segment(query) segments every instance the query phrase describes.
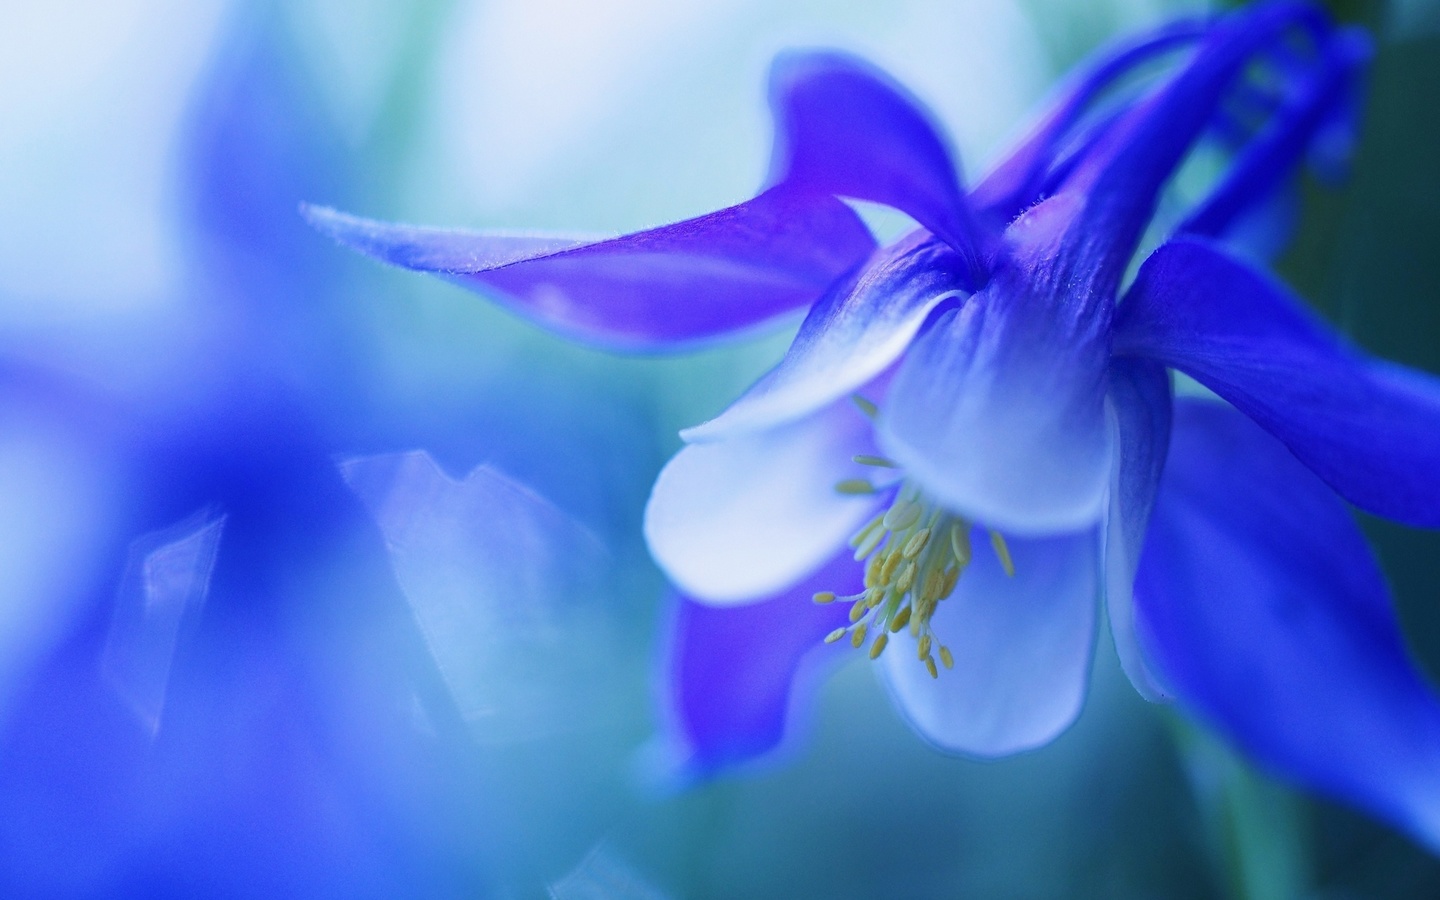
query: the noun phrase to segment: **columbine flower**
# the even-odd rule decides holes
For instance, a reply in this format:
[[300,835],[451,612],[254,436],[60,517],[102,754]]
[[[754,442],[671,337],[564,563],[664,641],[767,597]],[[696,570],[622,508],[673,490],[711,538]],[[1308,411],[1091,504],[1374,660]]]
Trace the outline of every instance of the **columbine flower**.
[[[614,345],[672,347],[757,325],[793,308],[810,308],[785,359],[719,416],[684,433],[688,443],[658,477],[645,531],[654,557],[689,598],[681,605],[670,667],[677,724],[694,773],[753,757],[780,742],[794,684],[825,642],[851,644],[878,661],[898,707],[920,733],[942,749],[992,757],[1041,746],[1067,727],[1081,708],[1102,592],[1126,673],[1148,698],[1173,697],[1275,770],[1384,814],[1434,845],[1440,835],[1440,706],[1409,664],[1377,569],[1340,499],[1415,526],[1440,526],[1440,388],[1429,378],[1367,360],[1306,315],[1300,302],[1235,252],[1241,223],[1282,188],[1304,154],[1331,162],[1346,130],[1365,42],[1301,3],[1258,6],[1204,27],[1181,23],[1103,57],[1069,87],[1030,138],[966,195],[944,143],[909,96],[864,63],[831,53],[787,56],[776,66],[772,97],[779,126],[770,188],[751,201],[699,219],[606,241],[461,233],[383,224],[310,209],[315,225],[370,255],[477,287],[563,333]],[[1121,289],[1162,190],[1186,155],[1207,133],[1241,142],[1231,167]],[[892,205],[922,226],[893,245],[877,249],[837,196]],[[1167,367],[1186,372],[1234,405],[1173,401]],[[1141,63],[1181,56],[1168,78],[1124,92]]]

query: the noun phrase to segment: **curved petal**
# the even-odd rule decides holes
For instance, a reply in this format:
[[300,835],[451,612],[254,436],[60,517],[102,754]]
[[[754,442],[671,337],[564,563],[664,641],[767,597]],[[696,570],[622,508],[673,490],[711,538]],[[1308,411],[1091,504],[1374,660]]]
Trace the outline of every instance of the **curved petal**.
[[1127,39],[1096,59],[1059,91],[1049,110],[1021,143],[971,191],[970,200],[975,208],[1001,221],[1008,222],[1040,197],[1047,171],[1056,160],[1062,146],[1084,113],[1101,93],[1138,66],[1152,61],[1154,57],[1194,42],[1204,34],[1205,24],[1198,21],[1178,21],[1161,27],[1139,39]]
[[687,441],[701,441],[767,427],[806,415],[857,389],[880,374],[902,354],[933,309],[943,301],[961,296],[960,260],[948,246],[918,230],[894,246],[877,251],[873,261],[813,307],[781,362],[715,419],[681,433]]
[[1007,272],[955,311],[945,313],[914,344],[901,363],[879,420],[882,448],[943,505],[1012,534],[1030,535],[1081,530],[1099,520],[1103,511],[1110,467],[1111,439],[1104,417],[1106,346],[1089,325],[1043,314],[1031,287]]
[[826,634],[847,622],[847,604],[816,605],[811,598],[816,591],[857,592],[862,588],[862,568],[844,551],[802,583],[743,607],[721,608],[680,596],[664,673],[663,693],[669,723],[681,758],[670,764],[693,777],[754,759],[780,747],[794,718],[793,708],[804,701],[809,662],[842,655],[848,649],[822,643]]
[[1383,577],[1348,509],[1279,443],[1235,410],[1216,403],[1190,401],[1177,404],[1173,441],[1137,582],[1137,622],[1147,655],[1180,702],[1269,769],[1306,786],[1355,803],[1409,831],[1433,849],[1440,849],[1440,702],[1408,658]]
[[1210,243],[1184,238],[1163,246],[1147,260],[1117,317],[1115,352],[1147,357],[1188,373],[1255,419],[1348,500],[1372,512],[1421,527],[1440,527],[1440,382],[1433,377],[1366,357],[1342,342],[1279,283]]
[[490,745],[532,741],[541,736],[587,731],[600,723],[597,673],[613,663],[616,651],[608,643],[595,611],[604,604],[602,575],[614,569],[603,542],[562,509],[490,465],[479,466],[461,478],[450,477],[426,450],[350,457],[339,462],[341,477],[369,512],[384,541],[394,579],[446,690],[473,737]]
[[1218,238],[1257,203],[1271,196],[1277,187],[1285,182],[1315,142],[1319,131],[1333,121],[1337,111],[1352,92],[1359,72],[1372,55],[1370,40],[1359,29],[1340,30],[1321,50],[1325,64],[1307,82],[1295,98],[1273,116],[1261,135],[1245,148],[1224,178],[1184,221],[1176,232]]
[[874,511],[878,495],[843,495],[834,488],[839,481],[872,475],[876,470],[852,462],[852,455],[874,453],[869,420],[843,400],[795,423],[766,431],[684,446],[659,474],[646,509],[644,531],[652,556],[675,584],[698,599],[719,604],[750,602],[788,586],[820,566]]
[[781,54],[771,70],[771,101],[776,121],[776,144],[771,166],[771,182],[889,205],[907,214],[950,245],[964,259],[970,289],[979,283],[983,265],[983,238],[966,201],[950,151],[922,105],[884,73],[863,60],[838,52],[801,51]]
[[1111,364],[1109,402],[1117,437],[1113,476],[1106,523],[1105,574],[1106,607],[1115,646],[1123,669],[1138,692],[1153,703],[1170,699],[1148,667],[1134,627],[1133,585],[1151,512],[1167,454],[1172,416],[1171,388],[1166,370],[1157,364],[1133,359],[1118,359]]
[[918,733],[942,750],[981,756],[1001,756],[1043,746],[1064,731],[1079,714],[1085,694],[1093,645],[1099,572],[1099,535],[1093,530],[1064,536],[1009,541],[1015,575],[1009,578],[991,554],[979,552],[952,595],[942,602],[932,620],[934,639],[951,649],[955,667],[932,678],[918,660],[916,641],[904,630],[892,636],[893,645],[883,656],[884,674],[897,707]]
[[1139,241],[1154,214],[1159,192],[1214,118],[1221,101],[1256,55],[1284,39],[1291,30],[1306,29],[1320,43],[1331,33],[1323,11],[1306,3],[1263,3],[1233,13],[1216,22],[1187,66],[1159,93],[1124,116],[1108,133],[1104,149],[1091,155],[1071,176],[1065,189],[1086,194],[1087,201],[1052,267],[1059,281],[1111,297],[1118,287]]
[[608,240],[565,236],[522,236],[387,224],[313,206],[301,210],[314,227],[355,250],[396,266],[442,275],[466,287],[493,293],[513,311],[572,337],[621,348],[665,348],[752,327],[814,302],[839,278],[867,256],[875,245],[863,223],[847,206],[833,198],[777,187],[739,205],[694,219]]

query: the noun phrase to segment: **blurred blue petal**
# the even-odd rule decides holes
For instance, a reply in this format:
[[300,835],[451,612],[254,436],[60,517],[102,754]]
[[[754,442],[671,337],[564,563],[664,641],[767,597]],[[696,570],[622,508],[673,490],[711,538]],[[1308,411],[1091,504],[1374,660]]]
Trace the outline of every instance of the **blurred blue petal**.
[[115,603],[113,617],[100,658],[103,675],[152,735],[159,731],[173,655],[183,618],[197,615],[207,593],[225,518],[210,511],[202,511],[175,525],[135,540]]
[[617,856],[615,852],[602,844],[585,857],[576,868],[548,886],[549,900],[667,900],[668,895],[652,885],[637,871]]
[[555,506],[491,468],[481,466],[459,481],[448,476],[422,451],[345,459],[340,465],[344,480],[369,509],[384,539],[400,587],[460,713],[478,740],[511,742],[590,729],[605,708],[594,694],[604,685],[605,620],[593,601],[610,561],[598,539]]
[[[564,814],[508,794],[506,747],[556,760],[518,769],[547,776],[612,756],[614,763],[572,783],[602,799],[632,726],[611,707],[576,705],[570,689],[633,676],[610,642],[584,642],[616,626],[592,577],[605,556],[583,526],[490,469],[458,483],[441,475],[427,457],[393,455],[430,445],[448,461],[517,456],[486,419],[383,401],[376,386],[376,338],[357,309],[345,262],[295,214],[303,197],[339,203],[364,194],[394,174],[350,178],[356,151],[342,140],[277,8],[245,8],[200,96],[183,144],[181,202],[192,240],[186,289],[167,307],[70,328],[7,333],[0,345],[0,400],[7,418],[52,456],[52,474],[67,481],[12,495],[41,537],[58,529],[31,507],[50,504],[61,523],[91,490],[108,491],[104,503],[85,511],[97,536],[73,528],[66,577],[30,577],[17,632],[34,640],[33,655],[5,653],[0,748],[0,893],[9,896],[209,895],[242,892],[306,896],[494,894],[502,880],[543,885],[538,869],[571,863],[598,836],[604,803],[570,803]],[[575,497],[574,479],[603,468],[621,489],[653,466],[648,454],[628,448],[624,465],[593,447],[594,467],[568,466],[575,453],[558,452],[528,468]],[[492,638],[498,627],[516,637],[505,658],[549,675],[500,698],[489,680],[495,654],[467,656],[465,641]],[[591,419],[532,403],[520,431],[596,443],[597,421],[627,420],[616,408]],[[337,471],[337,454],[370,476],[367,498],[389,511],[378,522]],[[487,542],[491,555],[443,541],[445,528]],[[586,510],[597,521],[624,518],[604,495]],[[454,586],[485,583],[512,591],[456,598]],[[388,548],[380,525],[409,530],[408,541]],[[28,457],[7,455],[4,477],[26,474]],[[467,633],[444,628],[447,614],[481,627]],[[466,722],[492,700],[494,719]],[[386,465],[409,478],[381,483]],[[487,521],[475,505],[506,511]]]
[[1432,848],[1440,848],[1440,699],[1410,661],[1383,577],[1349,511],[1330,490],[1265,431],[1232,409],[1202,400],[1178,403],[1174,438],[1136,586],[1138,625],[1145,651],[1178,701],[1271,771],[1310,788],[1348,800],[1405,829]]

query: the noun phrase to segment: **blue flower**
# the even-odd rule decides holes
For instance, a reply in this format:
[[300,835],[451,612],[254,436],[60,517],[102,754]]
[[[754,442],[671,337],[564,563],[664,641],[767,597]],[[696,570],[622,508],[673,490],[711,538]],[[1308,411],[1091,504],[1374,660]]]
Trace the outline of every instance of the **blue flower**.
[[[967,193],[943,141],[915,100],[866,63],[835,53],[792,54],[776,63],[771,89],[778,136],[768,188],[752,200],[708,216],[610,240],[464,233],[377,223],[324,209],[307,210],[314,225],[373,257],[465,284],[566,335],[619,348],[672,349],[747,331],[797,309],[809,310],[783,360],[719,416],[684,433],[687,443],[658,476],[644,525],[653,556],[682,592],[668,667],[674,728],[686,771],[699,775],[775,750],[818,662],[850,643],[877,660],[897,707],[923,737],[944,750],[993,757],[1042,746],[1068,727],[1082,707],[1102,595],[1124,668],[1145,697],[1176,701],[1274,771],[1360,805],[1440,847],[1440,704],[1408,660],[1382,578],[1343,501],[1414,526],[1440,527],[1440,383],[1371,359],[1343,343],[1246,255],[1248,229],[1306,158],[1324,175],[1343,160],[1368,43],[1305,4],[1274,2],[1207,23],[1178,23],[1102,56],[1067,86],[1031,136]],[[1208,137],[1235,147],[1231,166],[1177,222],[1157,219],[1162,192],[1192,148]],[[921,227],[881,248],[837,196],[883,204],[906,213]],[[1184,372],[1230,403],[1174,398],[1168,370]],[[1126,282],[1147,230],[1165,238]],[[1135,80],[1161,58],[1172,63],[1166,75]]]

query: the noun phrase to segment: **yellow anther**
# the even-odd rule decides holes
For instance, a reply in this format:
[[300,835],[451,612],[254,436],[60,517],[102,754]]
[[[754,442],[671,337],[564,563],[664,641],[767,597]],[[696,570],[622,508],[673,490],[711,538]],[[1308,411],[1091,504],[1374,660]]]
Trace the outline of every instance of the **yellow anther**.
[[882,632],[874,641],[869,654],[871,660],[877,659],[881,654],[885,648],[888,642],[888,635]]
[[873,402],[858,394],[853,394],[850,399],[860,411],[870,418],[874,418],[878,413],[878,407]]
[[858,464],[875,467],[892,468],[897,468],[897,464],[886,458],[874,455],[860,454],[852,457],[853,461]]
[[[952,652],[934,639],[930,621],[940,601],[952,593],[967,564],[972,561],[971,523],[950,513],[928,498],[914,482],[907,480],[901,484],[888,508],[872,517],[848,539],[856,560],[863,563],[864,591],[858,595],[838,596],[830,590],[812,594],[815,603],[850,602],[849,625],[832,631],[824,640],[832,644],[848,633],[854,648],[863,648],[869,635],[873,637],[869,650],[870,659],[877,659],[888,645],[890,635],[907,628],[917,644],[918,657],[932,677],[938,677],[938,663],[931,649],[938,649],[940,662],[947,668],[953,668]],[[880,489],[864,479],[849,479],[836,485],[841,493],[872,493]],[[990,532],[995,551],[1006,571],[1014,574],[1008,550],[998,533]],[[880,467],[895,467],[895,463],[883,457],[863,454],[852,457],[856,464]],[[857,396],[855,401],[862,410],[875,411],[874,405]]]
[[1015,567],[1007,544],[1003,536],[997,531],[991,530],[990,539],[996,556],[1007,576],[1013,577],[1015,573]]
[[914,580],[917,569],[914,561],[909,561],[905,565],[895,586],[896,592],[902,594],[909,590]]
[[879,571],[878,584],[882,585],[890,583],[897,569],[904,560],[903,554],[894,552],[886,554],[881,568]]
[[968,526],[962,523],[953,524],[950,531],[950,539],[952,552],[958,564],[962,568],[968,565],[973,555]]
[[930,570],[926,575],[924,583],[919,593],[918,601],[928,603],[938,600],[943,577],[938,570]]
[[937,599],[943,599],[949,597],[954,590],[961,575],[961,571],[958,567],[947,572],[938,594]]
[[883,526],[890,531],[902,531],[915,523],[921,515],[921,508],[919,504],[902,499],[896,501],[885,515],[882,521]]
[[911,598],[915,606],[915,617],[923,623],[927,622],[930,617],[933,613],[936,607],[936,602],[923,597]]
[[883,554],[876,554],[869,559],[865,566],[864,581],[864,585],[867,589],[879,586],[883,583],[880,579],[880,571],[883,564]]
[[918,555],[925,547],[928,542],[930,535],[930,529],[926,528],[916,532],[906,544],[903,550],[903,556],[908,559],[912,559]]

